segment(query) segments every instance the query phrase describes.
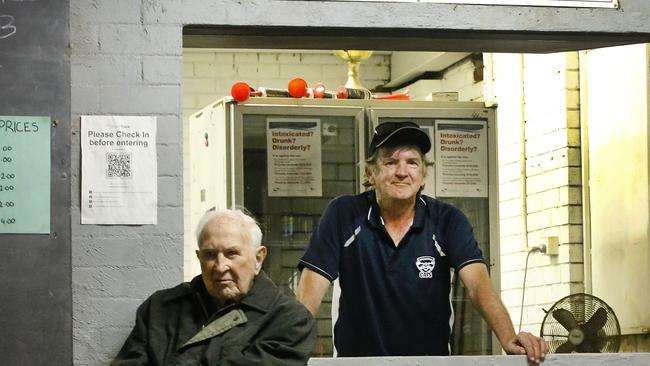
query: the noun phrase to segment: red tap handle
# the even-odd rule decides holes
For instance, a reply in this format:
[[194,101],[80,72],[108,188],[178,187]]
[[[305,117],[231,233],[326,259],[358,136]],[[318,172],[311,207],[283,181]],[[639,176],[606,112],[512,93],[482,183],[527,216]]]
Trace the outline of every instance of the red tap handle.
[[324,84],[319,82],[314,86],[313,90],[314,98],[327,98],[331,99],[334,98],[334,94],[332,92],[328,92]]

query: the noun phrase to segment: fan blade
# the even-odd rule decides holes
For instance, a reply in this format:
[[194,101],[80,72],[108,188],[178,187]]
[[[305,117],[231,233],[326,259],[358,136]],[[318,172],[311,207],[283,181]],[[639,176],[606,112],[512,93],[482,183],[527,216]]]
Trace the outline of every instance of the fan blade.
[[571,353],[575,348],[575,346],[571,343],[568,341],[561,345],[556,349],[555,353]]
[[568,310],[564,309],[557,309],[552,312],[552,316],[565,328],[569,331],[578,327],[578,324],[574,317]]
[[605,324],[607,321],[607,312],[604,308],[600,307],[587,322],[583,325],[583,329],[586,333],[595,335]]

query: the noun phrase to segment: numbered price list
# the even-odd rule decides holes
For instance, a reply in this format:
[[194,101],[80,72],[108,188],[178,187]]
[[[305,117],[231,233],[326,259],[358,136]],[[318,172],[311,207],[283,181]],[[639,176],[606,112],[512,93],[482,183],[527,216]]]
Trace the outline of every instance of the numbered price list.
[[49,233],[50,229],[50,117],[12,116],[0,116],[0,233],[30,234]]
[[3,170],[0,174],[0,197],[4,198],[4,200],[0,200],[0,208],[4,214],[0,218],[0,224],[9,226],[15,224],[16,218],[9,214],[15,206],[15,202],[11,198],[11,194],[15,189],[15,174],[11,166],[14,158],[12,153],[14,150],[13,146],[9,145],[2,145],[0,148],[0,152],[2,153],[2,157],[1,161],[3,166]]

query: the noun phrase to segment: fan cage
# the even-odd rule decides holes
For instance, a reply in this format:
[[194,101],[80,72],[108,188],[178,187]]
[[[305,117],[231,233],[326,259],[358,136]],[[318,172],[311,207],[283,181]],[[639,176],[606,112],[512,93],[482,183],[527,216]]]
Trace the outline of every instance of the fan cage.
[[572,313],[577,322],[581,325],[587,322],[599,308],[605,308],[607,315],[607,320],[605,324],[598,333],[599,339],[601,340],[599,349],[601,353],[613,353],[618,352],[620,345],[620,325],[611,307],[601,299],[595,296],[584,293],[579,293],[566,296],[553,304],[546,314],[543,320],[540,335],[548,344],[551,353],[555,353],[558,347],[568,341],[569,335],[569,331],[556,320],[552,315],[553,311],[559,309],[564,309]]

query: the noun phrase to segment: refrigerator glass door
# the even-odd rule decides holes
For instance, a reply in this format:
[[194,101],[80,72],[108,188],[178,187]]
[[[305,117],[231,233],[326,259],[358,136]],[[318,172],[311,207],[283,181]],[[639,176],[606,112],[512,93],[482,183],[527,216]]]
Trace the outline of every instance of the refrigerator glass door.
[[[263,245],[268,247],[268,256],[264,263],[263,268],[283,291],[294,292],[299,280],[297,266],[314,228],[329,201],[339,195],[358,193],[359,169],[359,143],[364,129],[363,108],[318,107],[290,105],[282,106],[264,106],[245,104],[233,105],[234,111],[232,126],[234,143],[232,153],[234,177],[233,187],[235,205],[246,207],[260,222],[264,234]],[[318,322],[318,341],[314,352],[314,356],[331,356],[332,352],[330,307],[331,309],[331,290],[326,296],[317,316]]]
[[[474,235],[487,263],[492,264],[497,255],[490,245],[499,241],[490,238],[498,238],[496,215],[496,195],[489,192],[490,188],[496,187],[496,176],[490,176],[496,155],[490,152],[490,148],[495,149],[492,122],[493,114],[483,109],[461,108],[457,109],[447,108],[393,108],[389,109],[373,108],[369,111],[371,121],[370,132],[377,124],[394,121],[412,121],[420,125],[432,138],[432,147],[426,159],[433,164],[429,167],[423,193],[451,204],[460,209],[468,218],[474,230]],[[472,305],[466,290],[456,275],[451,297],[455,315],[455,320],[452,331],[451,346],[452,355],[480,355],[491,354],[499,350],[493,350],[493,341],[490,329],[479,313]],[[476,154],[482,162],[478,164],[468,151],[472,151],[473,147],[460,151],[457,157],[477,163],[467,165],[486,165],[480,168],[465,167],[462,160],[454,160],[444,168],[441,161],[436,161],[436,157],[440,157],[442,147],[438,144],[443,140],[437,130],[450,126],[463,128],[481,126],[483,135],[477,135],[476,145],[480,145],[484,152],[483,156]],[[454,187],[453,181],[462,186],[479,186],[481,182],[485,186],[482,193],[476,194],[469,189],[465,189],[466,193],[462,193],[455,196],[447,194],[436,197],[438,193],[447,191],[441,185]],[[444,169],[444,173],[463,175],[452,181],[439,179]],[[468,175],[479,175],[479,170],[483,178],[471,180]],[[467,145],[467,141],[453,141]],[[498,273],[492,265],[491,272]],[[463,192],[462,188],[455,192]]]

